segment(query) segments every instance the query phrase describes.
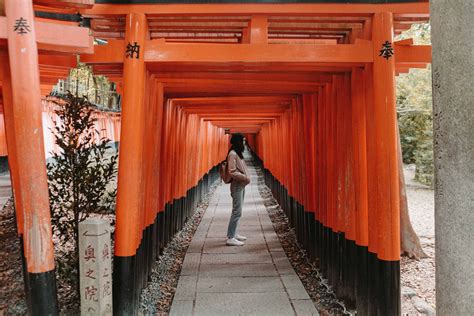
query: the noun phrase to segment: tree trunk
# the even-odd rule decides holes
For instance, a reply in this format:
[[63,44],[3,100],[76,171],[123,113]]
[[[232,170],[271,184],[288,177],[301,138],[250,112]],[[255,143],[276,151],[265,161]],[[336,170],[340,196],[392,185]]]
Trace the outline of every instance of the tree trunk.
[[423,250],[418,237],[412,226],[409,215],[406,191],[405,185],[404,172],[400,136],[399,129],[398,131],[398,157],[399,169],[400,205],[400,226],[401,248],[401,254],[417,260],[421,258],[426,258],[427,256]]

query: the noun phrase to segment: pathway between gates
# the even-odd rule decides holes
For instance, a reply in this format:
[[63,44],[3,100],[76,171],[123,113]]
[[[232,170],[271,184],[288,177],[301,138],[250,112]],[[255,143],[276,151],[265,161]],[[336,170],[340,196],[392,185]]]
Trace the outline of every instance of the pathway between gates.
[[240,247],[225,246],[227,226],[231,211],[230,186],[224,184],[218,187],[191,242],[184,260],[176,293],[172,304],[171,315],[291,315],[319,315],[313,303],[291,265],[277,237],[258,190],[256,170],[249,161],[248,164],[252,179],[251,184],[246,187],[244,206],[238,232],[248,238],[244,246]]

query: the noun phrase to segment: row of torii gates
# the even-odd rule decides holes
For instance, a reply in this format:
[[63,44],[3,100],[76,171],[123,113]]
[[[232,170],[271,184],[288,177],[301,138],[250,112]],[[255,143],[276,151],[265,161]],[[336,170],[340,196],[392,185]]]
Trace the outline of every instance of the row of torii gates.
[[[57,314],[54,260],[41,123],[40,97],[76,63],[75,54],[81,54],[81,61],[93,65],[95,73],[106,75],[121,87],[123,98],[114,264],[114,314],[136,314],[140,290],[145,283],[151,266],[168,240],[182,225],[211,182],[217,179],[216,169],[228,151],[228,132],[244,132],[256,157],[264,167],[266,181],[296,227],[300,240],[314,259],[318,258],[321,268],[340,297],[353,302],[360,315],[395,315],[400,313],[400,231],[395,76],[412,68],[422,68],[431,62],[431,46],[414,46],[412,40],[394,41],[394,36],[410,28],[411,24],[429,21],[429,4],[424,1],[382,4],[346,4],[330,3],[306,4],[110,4],[114,1],[72,0],[5,0],[5,16],[0,16],[1,87],[19,234],[23,240],[25,275],[30,313],[38,315]],[[82,14],[84,27],[65,21],[78,11]],[[103,45],[93,45],[93,38],[100,39]]]

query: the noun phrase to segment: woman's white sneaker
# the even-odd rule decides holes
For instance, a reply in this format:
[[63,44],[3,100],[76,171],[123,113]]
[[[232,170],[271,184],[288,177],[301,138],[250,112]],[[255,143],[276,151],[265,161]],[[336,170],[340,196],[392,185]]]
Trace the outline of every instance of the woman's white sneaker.
[[244,244],[244,243],[240,241],[235,238],[232,238],[227,240],[226,245],[231,246],[243,246]]
[[246,241],[247,239],[247,237],[236,234],[235,236],[235,240],[236,239],[239,241]]

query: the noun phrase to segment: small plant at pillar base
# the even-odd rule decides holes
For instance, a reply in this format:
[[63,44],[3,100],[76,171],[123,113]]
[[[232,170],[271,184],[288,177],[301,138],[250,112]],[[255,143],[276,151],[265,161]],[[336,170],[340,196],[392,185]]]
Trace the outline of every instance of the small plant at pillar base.
[[78,230],[78,224],[92,214],[109,214],[114,212],[115,206],[116,188],[113,184],[117,173],[117,154],[111,150],[109,139],[100,136],[100,132],[96,128],[95,108],[85,97],[77,97],[69,92],[60,99],[55,100],[56,105],[53,132],[58,150],[52,153],[52,158],[47,165],[52,224],[55,237],[56,264],[59,295],[63,297],[62,303],[69,309],[73,306],[78,309],[79,291],[79,260],[78,245],[79,241]]

